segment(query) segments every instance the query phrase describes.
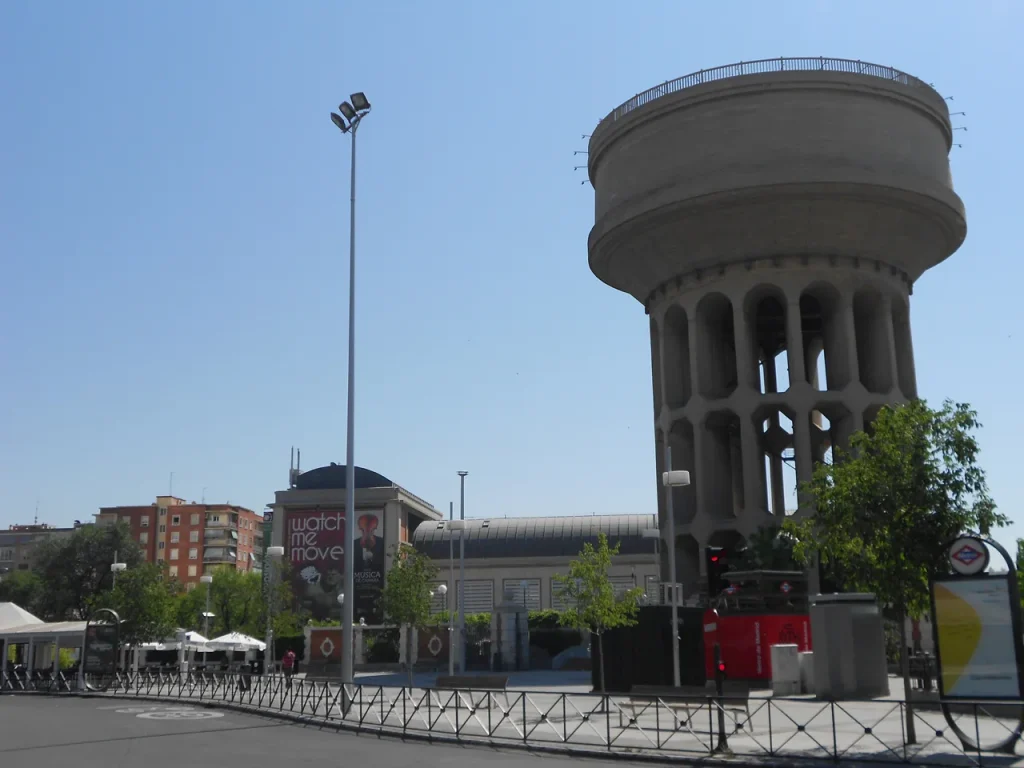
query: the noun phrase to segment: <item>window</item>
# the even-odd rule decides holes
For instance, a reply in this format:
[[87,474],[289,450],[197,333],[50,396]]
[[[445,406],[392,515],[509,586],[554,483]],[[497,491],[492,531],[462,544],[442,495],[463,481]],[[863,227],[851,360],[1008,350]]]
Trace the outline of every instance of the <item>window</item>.
[[181,518],[180,515],[173,515],[172,518],[172,526],[176,526],[180,525]]
[[161,541],[159,541],[158,544],[158,548],[159,550],[163,550],[165,547],[165,542]]
[[169,559],[173,561],[178,559],[179,552],[178,548],[171,548],[170,551]]
[[200,522],[200,515],[197,513],[192,513],[190,518],[192,526],[197,526]]
[[188,565],[188,577],[195,577],[197,574],[197,565]]
[[[470,580],[466,582],[465,607],[466,613],[491,613],[494,603],[494,585],[492,580]],[[459,590],[459,582],[456,582],[456,589]]]
[[165,517],[167,513],[167,509],[163,507],[159,508],[159,516],[161,517]]
[[165,524],[161,524],[159,527],[159,532],[162,533],[166,532],[166,526]]
[[199,540],[199,530],[192,530],[189,535],[189,539],[191,543],[197,543]]
[[169,567],[169,575],[172,577],[177,577],[178,575],[178,567],[179,566],[173,565]]
[[[536,611],[541,609],[541,579],[533,579],[504,579],[503,584],[503,589],[506,599],[516,603],[521,603],[525,600],[527,609]],[[526,581],[525,591],[521,584],[521,581]],[[473,582],[468,582],[471,586]],[[467,590],[467,598],[469,593]]]
[[148,532],[141,532],[139,535],[139,544],[148,544]]
[[162,564],[165,562],[163,558],[158,558],[157,561],[158,564]]
[[5,548],[0,550],[0,562],[8,562],[13,560],[14,551],[13,548]]
[[220,515],[213,515],[212,518],[212,522],[219,523],[220,521]]
[[149,527],[150,523],[150,516],[146,515],[141,518],[140,523],[141,527]]
[[189,548],[189,559],[194,560],[198,559],[198,548]]
[[170,539],[171,543],[178,543],[180,539],[180,535],[178,531],[174,531],[170,533],[171,538]]

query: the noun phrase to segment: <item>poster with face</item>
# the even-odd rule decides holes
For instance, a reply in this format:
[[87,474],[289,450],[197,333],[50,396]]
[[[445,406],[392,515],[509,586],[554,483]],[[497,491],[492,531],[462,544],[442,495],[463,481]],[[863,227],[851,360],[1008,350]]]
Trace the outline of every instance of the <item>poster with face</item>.
[[385,553],[382,511],[359,512],[356,517],[357,529],[353,537],[346,536],[344,509],[310,509],[289,511],[286,524],[287,557],[292,573],[294,595],[297,602],[316,619],[341,619],[341,607],[337,601],[338,594],[343,591],[345,558],[350,551],[354,559],[355,600],[354,605],[355,620],[364,619],[369,624],[380,623],[376,602],[384,582]]

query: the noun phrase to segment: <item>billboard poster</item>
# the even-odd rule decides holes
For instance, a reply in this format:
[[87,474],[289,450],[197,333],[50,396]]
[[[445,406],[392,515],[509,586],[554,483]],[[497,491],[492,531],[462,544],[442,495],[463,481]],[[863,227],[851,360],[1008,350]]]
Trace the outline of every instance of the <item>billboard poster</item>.
[[115,624],[99,624],[89,623],[86,628],[85,635],[85,647],[83,665],[84,672],[91,675],[111,676],[116,672],[119,649],[119,626]]
[[384,539],[383,511],[359,511],[356,515],[356,531],[351,535],[346,535],[344,509],[316,509],[289,511],[285,526],[286,555],[291,569],[294,595],[297,602],[317,620],[340,619],[341,609],[337,601],[338,594],[343,591],[345,557],[351,552],[354,557],[354,617],[357,622],[362,618],[369,624],[381,623],[377,603],[384,581],[386,558]]
[[1019,640],[1014,630],[1011,589],[1007,576],[982,576],[942,579],[932,583],[934,626],[940,670],[939,680],[942,697],[952,699],[1020,699],[1021,693],[1018,659]]

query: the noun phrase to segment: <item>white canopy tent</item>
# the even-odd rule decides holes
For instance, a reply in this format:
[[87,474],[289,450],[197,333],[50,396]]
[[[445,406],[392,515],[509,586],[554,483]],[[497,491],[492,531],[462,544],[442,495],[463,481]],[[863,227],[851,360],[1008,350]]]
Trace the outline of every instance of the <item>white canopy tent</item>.
[[[178,651],[182,650],[181,629],[172,636],[162,641],[145,643],[139,646],[139,650],[146,651]],[[184,646],[186,650],[207,650],[208,639],[197,632],[193,631],[184,632]]]
[[266,650],[266,643],[246,635],[236,632],[232,632],[213,639],[206,642],[202,650],[215,651],[240,651],[244,652],[253,651],[262,651]]

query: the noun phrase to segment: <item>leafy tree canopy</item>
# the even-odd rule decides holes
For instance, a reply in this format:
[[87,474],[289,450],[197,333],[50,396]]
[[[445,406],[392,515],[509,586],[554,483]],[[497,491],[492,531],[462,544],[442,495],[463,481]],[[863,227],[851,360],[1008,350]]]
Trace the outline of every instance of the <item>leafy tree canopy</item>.
[[785,530],[796,538],[795,555],[804,562],[817,551],[825,564],[837,565],[851,590],[874,592],[882,604],[891,606],[899,616],[919,617],[929,606],[928,575],[945,567],[946,543],[963,531],[987,529],[1008,522],[989,497],[984,473],[977,463],[979,449],[974,433],[980,426],[975,412],[966,405],[946,401],[940,410],[931,410],[923,400],[882,409],[868,431],[853,435],[848,453],[837,450],[834,464],[819,464],[805,490],[815,506],[815,515],[802,521],[787,521]]
[[127,525],[121,522],[107,526],[90,525],[80,527],[67,537],[50,537],[38,546],[34,553],[35,569],[42,581],[43,595],[38,606],[42,618],[52,621],[86,619],[94,596],[111,588],[112,583],[111,564],[116,561],[124,563],[132,570],[142,563],[142,554]]

